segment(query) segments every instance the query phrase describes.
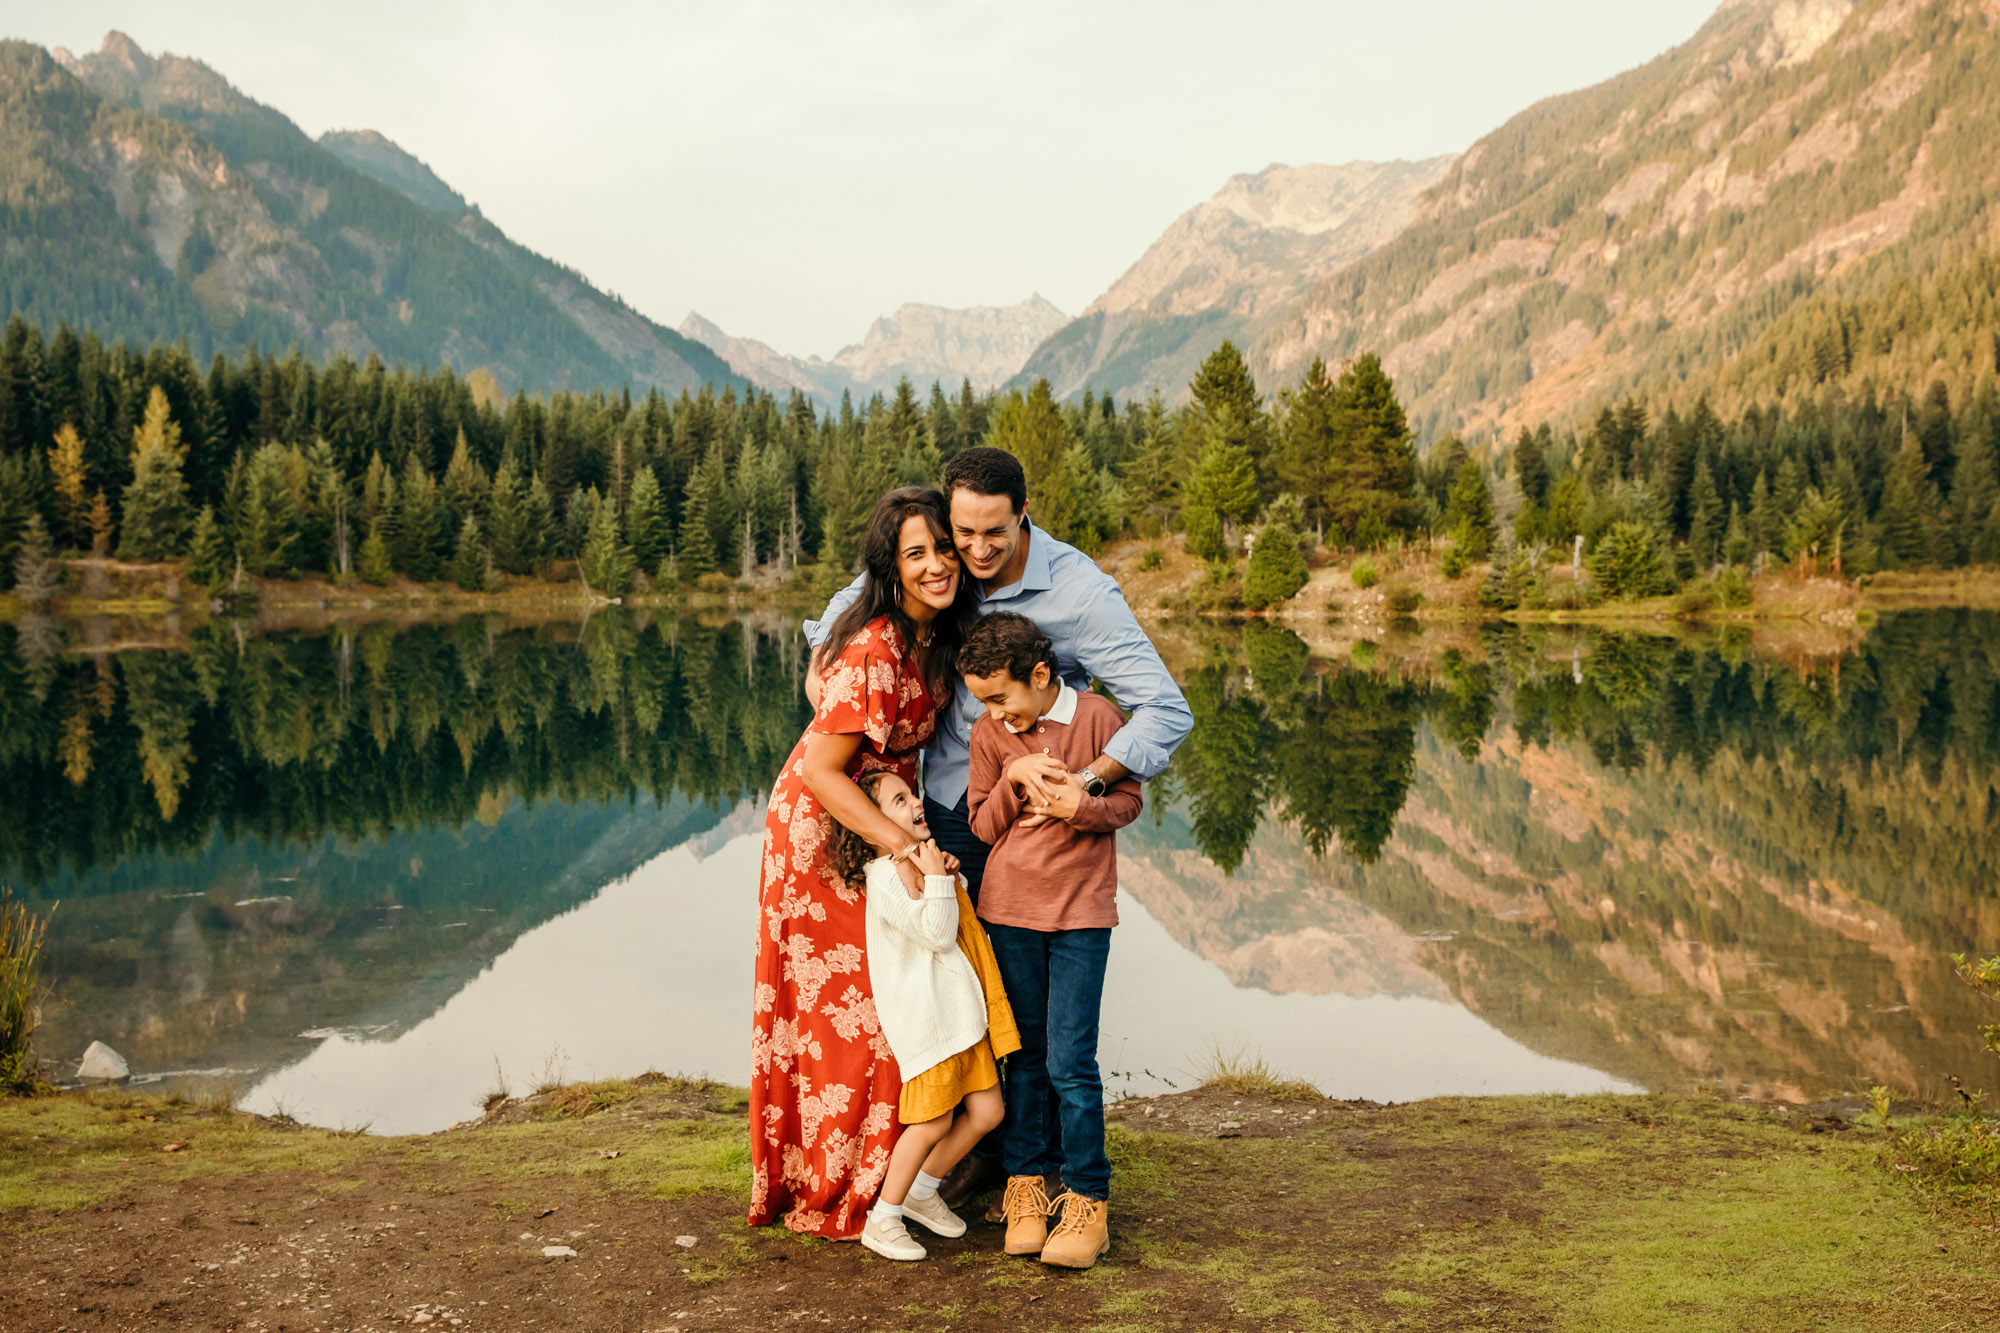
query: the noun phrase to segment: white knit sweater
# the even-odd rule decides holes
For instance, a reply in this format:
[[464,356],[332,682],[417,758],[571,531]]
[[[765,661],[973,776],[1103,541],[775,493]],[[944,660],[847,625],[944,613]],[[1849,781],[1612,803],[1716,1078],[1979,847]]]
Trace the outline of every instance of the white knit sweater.
[[867,905],[867,961],[877,1014],[884,1035],[905,1082],[974,1044],[988,1029],[984,992],[976,972],[957,944],[959,917],[955,875],[925,876],[923,897],[910,899],[897,866],[886,857],[873,860],[865,869]]

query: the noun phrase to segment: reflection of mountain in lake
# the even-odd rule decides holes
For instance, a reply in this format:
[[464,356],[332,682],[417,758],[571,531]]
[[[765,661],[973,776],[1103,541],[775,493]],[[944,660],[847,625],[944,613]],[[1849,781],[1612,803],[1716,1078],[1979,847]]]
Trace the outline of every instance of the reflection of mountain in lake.
[[65,1003],[50,1009],[42,1049],[68,1056],[94,1038],[109,1040],[142,1068],[261,1065],[300,1050],[299,1033],[329,1027],[389,1031],[426,1017],[524,932],[724,819],[723,811],[764,789],[804,721],[792,648],[733,623],[724,630],[611,616],[560,631],[504,632],[487,623],[247,639],[201,634],[185,652],[132,652],[94,659],[0,652],[0,797],[28,820],[7,822],[0,849],[35,901],[63,900],[52,921],[45,967]]
[[[1350,934],[1383,933],[1355,915],[1364,906],[1416,941],[1415,957],[1469,1007],[1537,1050],[1659,1086],[1712,1078],[1778,1095],[1814,1095],[1876,1080],[1933,1091],[1944,1072],[1993,1081],[1974,1035],[1974,1001],[1951,975],[1946,956],[2000,937],[2000,776],[2000,625],[1992,615],[1940,614],[1889,618],[1854,658],[1807,667],[1762,663],[1661,638],[1601,635],[1577,667],[1541,661],[1532,635],[1494,635],[1483,664],[1452,658],[1429,680],[1376,677],[1373,713],[1337,706],[1351,671],[1316,675],[1288,635],[1255,627],[1245,636],[1247,665],[1218,661],[1188,679],[1198,727],[1176,768],[1197,840],[1241,878],[1174,898],[1157,872],[1133,888],[1183,938],[1242,980],[1275,988],[1342,989],[1353,952],[1320,942],[1311,967],[1259,963],[1258,939],[1275,960],[1333,922]],[[1377,842],[1378,811],[1354,811],[1353,772],[1411,775],[1392,837]],[[1384,720],[1413,705],[1427,721],[1402,734]],[[1330,826],[1340,840],[1322,861],[1306,846]],[[1361,984],[1390,984],[1378,953]],[[1285,826],[1257,828],[1274,806]]]

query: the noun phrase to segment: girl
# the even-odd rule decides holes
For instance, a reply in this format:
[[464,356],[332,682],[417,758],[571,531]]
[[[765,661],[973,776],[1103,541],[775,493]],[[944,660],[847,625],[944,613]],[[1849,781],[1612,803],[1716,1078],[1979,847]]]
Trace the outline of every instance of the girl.
[[923,1260],[927,1251],[909,1235],[904,1218],[914,1218],[939,1236],[960,1237],[967,1226],[937,1195],[939,1180],[1004,1117],[996,1060],[1021,1046],[992,950],[959,877],[951,872],[926,823],[921,799],[898,774],[879,769],[857,779],[860,789],[909,841],[897,854],[837,824],[832,852],[835,867],[845,879],[865,885],[867,963],[877,1020],[903,1077],[898,1116],[903,1128],[891,1154],[882,1187],[860,1237],[865,1247],[892,1260]]

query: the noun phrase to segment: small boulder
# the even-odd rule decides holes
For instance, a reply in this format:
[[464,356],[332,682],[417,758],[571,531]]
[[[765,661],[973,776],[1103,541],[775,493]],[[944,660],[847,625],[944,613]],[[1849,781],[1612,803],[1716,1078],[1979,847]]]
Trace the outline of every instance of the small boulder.
[[130,1076],[129,1066],[124,1058],[102,1041],[93,1041],[84,1054],[78,1068],[78,1078],[86,1080],[123,1080]]
[[542,1253],[545,1258],[556,1259],[572,1259],[578,1257],[578,1253],[574,1248],[564,1245],[547,1245],[542,1248]]

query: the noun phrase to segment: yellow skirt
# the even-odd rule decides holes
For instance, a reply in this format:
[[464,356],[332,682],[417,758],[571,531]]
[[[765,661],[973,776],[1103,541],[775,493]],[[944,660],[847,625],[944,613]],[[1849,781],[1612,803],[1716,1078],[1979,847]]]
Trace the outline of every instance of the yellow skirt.
[[961,882],[957,892],[960,914],[957,942],[982,984],[988,1016],[988,1032],[975,1043],[904,1083],[899,1102],[899,1121],[905,1124],[924,1123],[952,1112],[967,1094],[996,1086],[999,1080],[997,1059],[1020,1049],[1018,1031],[989,940],[975,915],[974,908]]

